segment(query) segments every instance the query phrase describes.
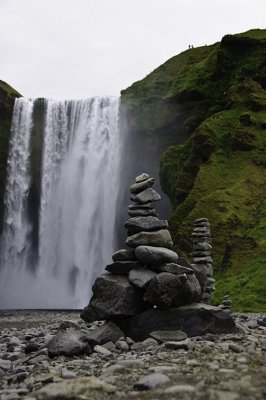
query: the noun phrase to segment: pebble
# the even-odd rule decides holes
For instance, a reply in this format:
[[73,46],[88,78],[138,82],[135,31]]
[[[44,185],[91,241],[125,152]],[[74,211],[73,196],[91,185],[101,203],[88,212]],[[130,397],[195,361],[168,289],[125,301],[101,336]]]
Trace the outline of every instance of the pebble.
[[152,373],[154,374],[147,375],[143,377],[137,382],[134,384],[134,388],[140,390],[148,390],[153,389],[159,385],[165,383],[169,381],[169,378],[165,375],[161,373]]
[[164,390],[164,393],[169,394],[180,394],[185,393],[187,392],[192,393],[196,392],[196,388],[191,385],[173,385],[175,386],[171,386]]

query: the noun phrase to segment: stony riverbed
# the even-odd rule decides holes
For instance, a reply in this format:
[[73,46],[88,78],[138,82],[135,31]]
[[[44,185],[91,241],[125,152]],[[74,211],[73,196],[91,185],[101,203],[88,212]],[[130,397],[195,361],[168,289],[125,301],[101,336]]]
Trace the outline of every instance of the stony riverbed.
[[265,314],[234,314],[236,321],[241,330],[237,333],[217,336],[210,334],[185,340],[182,345],[180,339],[176,344],[160,343],[152,338],[137,344],[128,338],[101,346],[97,345],[92,353],[69,357],[63,356],[50,358],[46,344],[57,332],[62,321],[73,321],[73,326],[85,334],[97,328],[101,323],[86,324],[80,319],[78,311],[34,311],[0,311],[0,400],[28,399],[35,400],[61,400],[68,399],[79,400],[84,399],[144,399],[157,400],[162,399],[231,400],[246,399],[253,400],[266,398],[266,340]]

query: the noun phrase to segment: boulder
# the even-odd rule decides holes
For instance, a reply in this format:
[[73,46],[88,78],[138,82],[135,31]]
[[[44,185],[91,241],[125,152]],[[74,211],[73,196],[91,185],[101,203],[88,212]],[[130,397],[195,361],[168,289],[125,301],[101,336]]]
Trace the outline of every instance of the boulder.
[[144,300],[149,303],[156,306],[161,309],[164,309],[183,305],[188,304],[194,301],[199,301],[201,297],[201,287],[198,281],[194,275],[176,275],[169,273],[160,273],[153,278],[147,288],[144,295]]
[[157,247],[149,246],[141,245],[143,246],[138,246],[135,250],[135,254],[138,260],[142,262],[144,264],[150,265],[168,263],[176,263],[178,259],[178,254],[173,251],[163,247]]
[[65,331],[61,330],[47,343],[48,353],[50,357],[58,356],[62,355],[70,357],[82,354],[91,354],[92,352],[91,348],[88,343],[83,333],[72,328],[65,330]]
[[131,185],[129,189],[131,193],[136,194],[137,194],[141,192],[148,188],[149,188],[154,185],[155,180],[154,178],[151,178],[144,180],[140,182],[135,182],[135,183]]
[[126,249],[122,249],[117,251],[113,254],[112,258],[114,262],[121,261],[134,261],[136,260],[135,251],[130,249],[131,250]]
[[109,272],[113,274],[128,274],[130,270],[142,267],[142,265],[137,261],[118,261],[108,265],[107,265],[105,269]]
[[165,264],[160,264],[156,265],[156,264],[149,265],[149,268],[157,272],[166,272],[171,273],[177,275],[184,274],[194,274],[194,270],[190,268],[185,267],[178,264],[172,263],[163,263]]
[[218,334],[222,334],[231,333],[236,331],[236,325],[231,315],[218,307],[214,307],[203,303],[195,303],[185,306],[163,310],[153,308],[131,318],[128,318],[117,322],[120,327],[126,335],[137,341],[142,341],[149,337],[152,332],[157,331],[182,330],[190,337],[197,336],[201,336],[207,333]]
[[135,202],[141,204],[143,204],[158,201],[162,198],[161,197],[155,190],[151,188],[148,188],[146,189],[140,193],[131,196],[130,199]]
[[81,318],[87,322],[91,322],[97,320],[106,320],[117,317],[132,316],[148,308],[147,307],[142,298],[143,294],[140,289],[130,283],[125,275],[102,274],[101,276],[97,278],[92,288],[93,295],[89,304],[81,313]]
[[156,276],[156,273],[146,268],[137,268],[139,269],[134,269],[130,271],[129,276],[129,281],[136,286],[140,288],[145,288],[151,280],[152,279]]
[[124,226],[129,230],[131,234],[140,233],[138,232],[145,231],[154,231],[162,229],[166,229],[168,226],[168,222],[165,220],[160,220],[156,217],[152,216],[140,217],[142,216],[138,217],[134,217],[127,220]]
[[126,243],[127,246],[135,248],[136,247],[143,245],[147,245],[151,246],[160,247],[172,248],[173,246],[173,242],[170,234],[168,230],[165,229],[153,232],[141,232],[131,236],[127,238]]

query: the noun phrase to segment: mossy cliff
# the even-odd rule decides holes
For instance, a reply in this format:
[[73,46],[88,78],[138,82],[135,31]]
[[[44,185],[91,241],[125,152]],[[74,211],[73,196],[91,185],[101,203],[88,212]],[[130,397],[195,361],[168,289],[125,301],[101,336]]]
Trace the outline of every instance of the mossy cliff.
[[174,210],[169,222],[176,249],[180,253],[188,254],[190,250],[190,237],[193,220],[202,216],[209,218],[212,227],[214,268],[217,281],[216,288],[215,303],[219,302],[224,294],[231,296],[235,310],[256,311],[266,311],[266,131],[266,30],[257,29],[236,35],[226,35],[220,42],[213,45],[190,49],[172,58],[141,81],[134,84],[122,93],[122,103],[131,119],[130,126],[132,134],[153,135],[161,137],[164,144],[164,134],[183,144],[170,146],[161,156],[160,171],[161,185],[171,200]]
[[14,102],[16,97],[22,97],[19,93],[10,86],[4,82],[0,80],[0,206],[0,234],[2,229],[3,211],[3,204],[4,192],[6,177],[6,169],[8,154],[9,143],[10,131],[12,116]]

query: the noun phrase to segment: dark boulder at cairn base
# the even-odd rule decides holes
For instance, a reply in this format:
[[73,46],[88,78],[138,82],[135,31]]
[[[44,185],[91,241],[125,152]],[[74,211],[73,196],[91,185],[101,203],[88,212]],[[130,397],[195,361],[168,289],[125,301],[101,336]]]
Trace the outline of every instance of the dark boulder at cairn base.
[[142,291],[130,283],[126,276],[122,275],[104,274],[97,278],[93,286],[93,296],[88,306],[81,312],[81,318],[87,322],[91,322],[97,320],[106,320],[118,317],[132,316],[148,308],[147,307],[142,298],[143,294]]
[[157,331],[170,331],[179,330],[185,332],[188,337],[199,336],[209,333],[216,334],[220,334],[236,332],[236,326],[233,319],[226,311],[222,310],[218,307],[214,307],[203,303],[197,303],[175,308],[171,308],[167,310],[161,310],[154,308],[146,311],[136,316],[119,321],[116,321],[118,325],[125,334],[136,341],[142,341],[149,337],[152,332]]
[[[225,333],[234,331],[235,325],[230,314],[219,308],[209,306],[200,302],[208,303],[212,296],[214,280],[212,276],[211,240],[210,225],[206,217],[195,221],[192,237],[193,248],[191,255],[193,259],[193,265],[185,257],[179,257],[177,253],[171,250],[173,243],[167,222],[151,215],[157,215],[152,202],[159,200],[161,196],[151,187],[155,180],[145,173],[135,178],[135,183],[130,187],[130,191],[135,194],[130,198],[134,203],[128,206],[128,213],[132,218],[128,219],[125,224],[128,235],[126,245],[132,249],[122,249],[115,252],[112,257],[114,262],[105,268],[110,273],[104,274],[97,278],[93,286],[93,295],[88,306],[82,311],[81,316],[85,321],[90,322],[97,320],[110,320],[116,323],[123,331],[121,336],[126,335],[136,340],[143,340],[150,336],[154,331],[173,332],[182,332],[183,336],[194,336],[206,333]],[[112,326],[111,330],[117,333],[117,329]]]

